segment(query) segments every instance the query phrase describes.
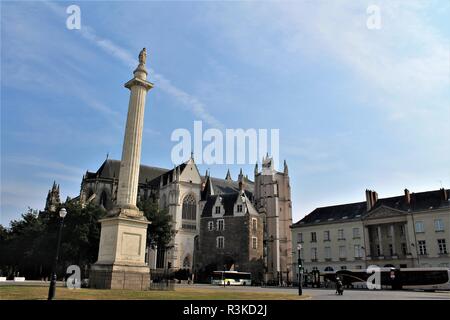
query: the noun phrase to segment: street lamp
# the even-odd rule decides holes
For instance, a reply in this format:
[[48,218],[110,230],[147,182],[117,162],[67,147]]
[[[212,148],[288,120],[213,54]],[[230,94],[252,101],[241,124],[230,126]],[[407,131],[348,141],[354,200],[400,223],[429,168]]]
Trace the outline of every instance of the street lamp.
[[300,244],[297,245],[298,257],[298,295],[301,296],[302,294],[302,279],[301,274],[302,266],[301,253],[302,245]]
[[61,208],[59,212],[59,215],[61,219],[60,222],[60,227],[58,233],[58,239],[57,244],[56,255],[52,273],[51,279],[48,296],[48,300],[52,300],[53,299],[55,295],[56,281],[57,280],[56,271],[59,257],[59,253],[61,240],[62,230],[64,222],[64,217],[66,216],[67,212],[65,208]]

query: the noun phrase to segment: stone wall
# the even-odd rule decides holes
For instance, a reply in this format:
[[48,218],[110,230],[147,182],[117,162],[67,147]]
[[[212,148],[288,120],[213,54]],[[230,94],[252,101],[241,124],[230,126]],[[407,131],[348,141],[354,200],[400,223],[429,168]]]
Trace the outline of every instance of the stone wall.
[[[197,264],[199,271],[209,266],[215,266],[215,270],[223,270],[225,264],[229,268],[233,264],[236,271],[253,271],[255,263],[255,261],[262,259],[263,253],[263,222],[259,216],[253,216],[248,215],[244,216],[225,216],[222,218],[217,218],[207,217],[201,218],[200,229],[199,249],[197,255]],[[216,240],[218,236],[224,236],[224,249],[218,249]],[[222,231],[217,230],[217,221],[223,218],[225,227]],[[252,249],[252,237],[257,237],[257,249]],[[252,231],[252,218],[257,219],[257,229]],[[208,223],[213,220],[215,228],[212,231],[208,230]]]

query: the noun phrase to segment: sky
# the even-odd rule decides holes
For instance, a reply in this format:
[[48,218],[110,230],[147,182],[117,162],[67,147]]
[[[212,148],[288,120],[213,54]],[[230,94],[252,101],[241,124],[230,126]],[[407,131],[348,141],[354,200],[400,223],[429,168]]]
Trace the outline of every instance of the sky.
[[[365,200],[365,188],[377,191],[380,198],[403,194],[403,188],[416,192],[450,187],[450,18],[450,1],[363,1],[269,1],[219,2],[93,1],[55,2],[1,1],[1,193],[0,224],[7,226],[11,220],[19,218],[28,208],[43,209],[47,193],[54,180],[60,185],[62,199],[78,196],[83,172],[96,171],[106,157],[120,160],[129,94],[123,84],[132,78],[139,51],[146,46],[149,78],[155,86],[147,95],[141,164],[172,169],[171,151],[175,144],[170,138],[174,129],[183,128],[193,131],[194,121],[203,121],[204,128],[280,129],[280,161],[286,160],[289,167],[294,223],[317,207]],[[235,180],[241,167],[252,179],[254,164],[243,165],[198,165],[202,174],[208,168],[213,176],[224,178],[228,167]],[[73,4],[79,5],[81,15],[81,29],[68,30],[66,8]],[[368,21],[374,14],[366,9],[373,4],[378,8],[379,28],[368,28]]]

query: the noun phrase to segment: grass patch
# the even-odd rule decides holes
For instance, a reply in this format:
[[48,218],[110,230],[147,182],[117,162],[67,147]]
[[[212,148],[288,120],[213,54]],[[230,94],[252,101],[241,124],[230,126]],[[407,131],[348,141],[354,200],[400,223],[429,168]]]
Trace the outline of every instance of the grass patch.
[[[70,289],[62,287],[57,287],[55,299],[62,300],[244,300],[296,300],[310,298],[307,296],[298,296],[293,294],[266,292],[254,292],[230,290],[226,288],[222,288],[215,290],[196,287],[190,288],[180,287],[173,291],[143,291],[121,290],[77,289]],[[48,293],[48,287],[22,286],[0,286],[0,300],[46,300]]]

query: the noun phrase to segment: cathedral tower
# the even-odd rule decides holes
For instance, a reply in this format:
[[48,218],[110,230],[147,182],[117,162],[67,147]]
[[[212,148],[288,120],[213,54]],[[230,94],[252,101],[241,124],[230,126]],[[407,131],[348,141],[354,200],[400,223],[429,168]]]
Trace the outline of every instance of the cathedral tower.
[[258,172],[258,165],[255,166],[255,197],[256,207],[258,211],[265,215],[265,261],[267,270],[266,277],[266,281],[275,281],[279,283],[292,281],[292,248],[290,227],[292,222],[291,194],[288,170],[286,162],[284,162],[284,168],[283,172],[279,172],[274,169],[273,159],[267,155],[262,162],[262,171]]
[[53,185],[51,190],[49,190],[46,201],[45,210],[45,211],[54,212],[56,211],[57,207],[61,204],[60,197],[59,185],[56,185],[56,182],[54,181]]

